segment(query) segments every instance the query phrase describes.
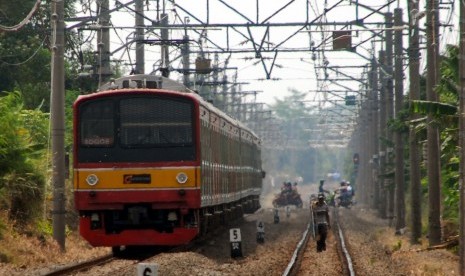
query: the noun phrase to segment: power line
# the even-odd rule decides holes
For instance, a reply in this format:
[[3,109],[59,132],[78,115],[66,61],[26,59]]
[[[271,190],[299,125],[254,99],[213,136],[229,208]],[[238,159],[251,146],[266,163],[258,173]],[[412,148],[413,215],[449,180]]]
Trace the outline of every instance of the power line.
[[0,25],[0,31],[9,32],[17,31],[26,25],[34,14],[38,9],[40,5],[41,0],[37,0],[31,11],[29,13],[19,24],[9,27],[11,26],[8,26]]
[[36,56],[40,49],[42,49],[46,39],[45,37],[44,40],[42,42],[30,57],[29,57],[25,60],[21,62],[15,63],[9,63],[5,61],[0,60],[1,63],[6,64],[12,66],[19,66],[24,64],[28,62]]

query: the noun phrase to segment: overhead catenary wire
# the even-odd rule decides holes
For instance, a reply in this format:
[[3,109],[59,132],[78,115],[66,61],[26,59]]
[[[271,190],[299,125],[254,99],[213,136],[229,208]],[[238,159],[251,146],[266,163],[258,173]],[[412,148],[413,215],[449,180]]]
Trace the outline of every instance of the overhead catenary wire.
[[[239,55],[246,52],[251,52],[255,53],[253,48],[249,47],[252,45],[250,41],[246,41],[246,42],[237,46],[237,40],[241,40],[241,36],[245,39],[249,37],[240,27],[235,26],[233,27],[229,27],[225,32],[224,30],[225,36],[228,32],[232,33],[231,38],[235,39],[228,40],[226,45],[219,43],[214,44],[216,37],[222,37],[214,32],[207,37],[208,40],[204,41],[202,46],[205,51],[209,52],[210,55],[218,53],[221,57],[223,54],[232,52],[235,54]],[[189,23],[189,20],[197,21],[197,19],[201,18],[200,23],[215,23],[214,18],[215,17],[210,17],[211,22],[202,17],[203,13],[195,13],[185,5],[181,5],[180,1],[167,1],[167,12],[174,13],[174,20],[175,22],[179,21],[181,24],[173,24],[173,29],[170,30],[174,37],[176,33],[182,33],[183,34],[189,32],[190,34],[194,33],[192,37],[193,41],[195,38],[195,33],[200,34],[200,30],[191,28],[199,28],[201,27],[196,27]],[[326,7],[329,3],[334,1],[311,1],[310,2],[304,1],[309,4],[307,12],[310,14],[310,18],[319,18],[319,21],[323,24],[318,24],[318,21],[314,23],[311,27],[309,26],[309,30],[315,30],[315,27],[321,34],[321,30],[325,32],[323,39],[327,38],[332,39],[330,32],[329,34],[330,25],[327,25],[328,21],[333,21],[334,19],[329,12],[326,12]],[[326,51],[327,59],[332,63],[338,62],[339,59],[348,60],[359,60],[359,57],[352,57],[345,51],[342,58],[335,55],[339,55],[337,51],[333,51],[326,46],[329,46],[329,42],[326,42],[324,51]],[[306,51],[311,54],[309,51],[313,46],[305,43],[307,47],[295,49],[288,44],[284,44],[283,47],[279,47],[284,51],[280,52],[279,60],[287,59],[292,60],[292,58],[284,58],[280,53],[288,54],[288,52],[296,50],[301,51],[307,50]],[[267,62],[271,61],[267,48],[262,48],[260,54],[262,59]],[[317,46],[320,39],[320,34],[316,35],[310,32],[308,32],[306,40],[308,40],[311,36]],[[246,67],[242,67],[237,71],[246,72],[247,69],[254,68],[255,64],[245,63]],[[316,63],[321,63],[322,61],[321,53],[318,48],[314,53],[318,56]],[[386,5],[373,5],[370,2],[370,7],[374,8],[378,7],[384,9],[378,12],[379,15],[383,10],[386,11]],[[191,46],[193,47],[191,54],[196,54],[200,52],[197,45],[193,43]],[[366,35],[364,30],[359,30],[358,28],[356,37],[358,42],[358,32],[362,33],[360,36],[362,40]],[[133,13],[128,9],[123,9],[121,12],[129,15],[133,18]],[[365,19],[374,13],[370,13],[365,17],[366,13],[360,13],[360,18]],[[354,1],[350,1],[351,5],[338,5],[338,7],[348,6],[353,6]],[[129,53],[126,49],[122,55],[121,61],[123,59],[123,55],[129,55]],[[319,69],[318,75],[322,77],[323,70]],[[363,23],[372,24],[376,24],[371,21],[366,21]],[[258,36],[260,33],[257,31],[251,34]],[[181,23],[187,18],[189,19],[186,24]],[[176,59],[171,61],[172,65],[176,65],[177,62],[173,63]],[[161,11],[161,7],[152,12]],[[383,23],[375,23],[379,26],[383,26]],[[156,17],[152,15],[153,20],[156,22]],[[291,69],[292,67],[285,66],[285,69]],[[150,26],[150,24],[146,27],[152,28],[157,26]],[[118,27],[114,27],[116,34]],[[393,4],[393,7],[399,3],[397,0],[397,4]],[[153,10],[154,6],[152,3],[151,7]],[[274,21],[269,21],[272,23],[277,23]],[[129,48],[131,48],[131,44],[128,44]],[[238,49],[243,49],[243,51],[238,51]],[[440,42],[444,43],[446,39]],[[268,41],[263,41],[264,43],[268,43]],[[217,51],[208,51],[213,49]],[[278,75],[281,73],[278,69]],[[243,74],[243,77],[249,77]],[[357,47],[357,53],[359,48],[361,47]],[[283,80],[287,79],[283,76]],[[350,29],[350,26],[345,27]],[[300,71],[305,72],[305,69]],[[337,21],[340,18],[336,18]],[[305,31],[301,31],[302,34]],[[243,48],[244,44],[246,48]],[[299,71],[293,71],[294,73]],[[320,83],[324,83],[322,80]],[[322,98],[325,95],[321,95]],[[208,14],[211,16],[212,13]],[[148,34],[146,35],[153,36]],[[116,23],[116,21],[112,23]]]

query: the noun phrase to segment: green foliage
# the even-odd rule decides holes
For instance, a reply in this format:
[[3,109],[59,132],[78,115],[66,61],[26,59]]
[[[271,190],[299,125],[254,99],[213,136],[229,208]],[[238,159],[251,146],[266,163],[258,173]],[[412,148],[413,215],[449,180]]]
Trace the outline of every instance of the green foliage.
[[39,215],[41,210],[40,206],[44,195],[45,183],[46,164],[43,159],[46,155],[48,124],[48,115],[43,113],[38,110],[24,110],[21,95],[16,92],[0,97],[0,129],[3,129],[0,133],[0,208],[8,210],[11,217],[19,221],[26,221]]
[[[17,31],[13,32],[0,32],[0,73],[0,92],[19,90],[24,97],[24,106],[28,109],[34,109],[40,106],[43,111],[48,111],[50,100],[51,56],[50,48],[51,44],[50,19],[51,0],[46,0],[34,14],[29,23]],[[2,25],[11,26],[18,24],[31,10],[37,0],[22,0],[20,1],[1,1],[0,6],[0,21]],[[66,33],[66,51],[68,56],[74,46],[75,34],[71,31]],[[65,13],[67,18],[74,13],[74,1],[65,1]]]
[[408,110],[403,109],[395,119],[392,119],[387,122],[388,126],[388,128],[392,130],[393,131],[404,133],[408,133],[409,129],[408,121],[409,117],[409,113]]
[[459,154],[459,150],[457,147],[459,141],[458,128],[458,103],[459,99],[458,95],[459,65],[459,47],[455,45],[448,45],[444,56],[441,60],[441,78],[437,89],[440,100],[444,106],[449,105],[449,107],[440,110],[444,114],[440,117],[441,157],[441,161],[442,165],[441,170],[443,205],[443,219],[457,222],[459,215]]
[[4,236],[4,232],[6,231],[6,226],[2,220],[0,220],[0,240],[2,240]]
[[44,190],[45,180],[43,177],[36,173],[32,167],[28,167],[30,164],[25,164],[21,171],[13,171],[3,176],[2,179],[4,187],[8,192],[8,198],[7,199],[10,211],[9,214],[11,218],[19,222],[26,222],[41,215],[41,208]]
[[459,189],[459,159],[456,157],[452,157],[449,161],[443,168],[441,177],[443,185],[442,188],[443,198],[443,218],[448,220],[457,221],[459,216],[459,202],[460,198]]
[[[0,32],[0,177],[0,210],[8,210],[8,214],[18,222],[28,221],[40,215],[43,210],[43,199],[45,195],[47,174],[49,170],[49,116],[50,104],[51,64],[51,32],[50,28],[51,0],[44,0],[29,22],[19,30],[14,32]],[[66,112],[66,143],[68,150],[72,144],[72,104],[79,94],[78,89],[80,85],[77,75],[84,63],[79,57],[83,41],[74,31],[66,31],[65,64]],[[23,0],[19,1],[0,1],[0,21],[2,25],[11,26],[18,24],[30,11],[37,0]],[[65,17],[69,18],[75,13],[74,9],[76,0],[65,1]],[[83,51],[90,57],[94,57],[93,50],[88,48]],[[89,85],[91,91],[95,91],[95,81]]]
[[46,44],[46,36],[41,36],[39,32],[35,32],[29,28],[17,32],[11,33],[0,33],[0,63],[0,70],[2,73],[0,76],[0,92],[17,90],[21,92],[27,100],[25,103],[27,108],[37,108],[44,98],[47,102],[44,106],[45,111],[48,106],[50,90],[50,70],[51,56]]
[[[41,219],[37,220],[35,229],[34,230],[35,233],[40,236],[49,236],[49,237],[53,236],[53,224],[52,220],[46,219]],[[67,236],[71,234],[72,232],[69,228],[67,224],[65,227],[65,235]]]
[[65,135],[66,133],[65,140],[65,145],[67,149],[71,149],[71,148],[73,141],[73,111],[72,107],[74,102],[80,94],[79,91],[71,90],[67,90],[65,96],[65,130],[66,128]]
[[7,172],[9,168],[16,165],[15,162],[20,155],[19,153],[24,150],[25,146],[22,140],[16,138],[17,134],[23,132],[24,129],[21,125],[18,116],[22,107],[19,97],[19,94],[11,94],[7,96],[0,98],[0,116],[3,120],[0,120],[0,129],[3,129],[0,133],[0,175]]
[[402,247],[402,240],[398,240],[396,243],[396,244],[393,245],[392,250],[393,251],[399,251]]
[[458,94],[459,68],[459,47],[456,45],[447,45],[445,55],[441,60],[441,64],[440,68],[441,74],[440,82],[438,87],[438,91],[440,95],[441,102],[456,104],[458,99]]
[[[439,97],[439,102],[423,101],[415,101],[410,103],[410,112],[426,115],[432,115],[432,123],[439,127],[440,132],[441,150],[441,170],[443,210],[442,218],[451,221],[457,221],[458,217],[459,196],[458,189],[459,172],[458,139],[458,72],[459,74],[458,58],[459,50],[457,46],[447,45],[445,54],[441,59],[441,65],[440,69],[441,75],[440,81],[435,89]],[[426,132],[427,122],[426,117],[409,122],[415,124],[416,131],[422,134],[422,139],[426,139]],[[427,178],[422,178],[422,195],[428,194],[428,187]],[[423,87],[426,87],[423,79]],[[424,166],[421,170],[425,170]]]
[[38,232],[48,236],[53,236],[53,226],[51,222],[51,221],[42,219],[37,222],[36,228]]
[[456,115],[457,113],[457,106],[449,104],[438,102],[424,101],[419,100],[415,101],[412,101],[411,108],[411,112],[415,113],[424,114],[430,114],[435,116]]

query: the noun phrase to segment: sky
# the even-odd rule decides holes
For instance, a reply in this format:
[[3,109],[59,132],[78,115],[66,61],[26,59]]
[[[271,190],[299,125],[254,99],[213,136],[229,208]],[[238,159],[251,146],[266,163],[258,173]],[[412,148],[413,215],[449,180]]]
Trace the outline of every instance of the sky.
[[[358,7],[350,0],[320,0],[316,1],[296,0],[275,1],[263,0],[250,1],[212,0],[189,0],[155,1],[149,0],[144,14],[155,23],[163,10],[168,14],[170,24],[181,26],[187,21],[191,24],[199,24],[207,21],[207,3],[208,5],[208,23],[213,24],[244,24],[248,22],[285,23],[310,21],[315,23],[311,28],[298,31],[300,27],[271,27],[263,42],[264,48],[283,50],[277,54],[274,66],[270,72],[275,52],[262,52],[266,69],[254,53],[218,54],[219,67],[224,67],[227,59],[227,67],[236,69],[226,70],[230,82],[237,74],[238,90],[259,92],[255,98],[247,96],[246,101],[264,102],[269,105],[274,104],[276,99],[282,100],[289,95],[289,88],[307,93],[303,100],[311,104],[320,104],[334,95],[314,91],[348,90],[358,91],[360,82],[341,80],[349,76],[357,79],[366,77],[364,68],[373,52],[376,53],[384,47],[381,39],[372,39],[372,33],[366,29],[379,31],[384,26],[376,24],[384,21],[383,17],[369,9]],[[193,28],[186,31],[192,41],[190,46],[192,50],[217,51],[221,49],[240,50],[253,49],[251,38],[259,45],[267,30],[265,27],[248,29],[244,27],[229,28],[213,27],[207,29]],[[118,49],[131,35],[131,30],[126,28],[134,25],[134,4],[111,14],[111,21],[114,28],[111,33],[111,50]],[[331,31],[341,29],[343,24],[358,19],[364,18],[365,27],[352,26],[352,45],[359,45],[356,50],[358,54],[345,51],[332,51]],[[459,10],[450,8],[441,10],[441,22],[453,25],[441,28],[441,48],[444,49],[445,44],[457,44],[456,26]],[[152,46],[146,45],[146,73],[158,68],[160,61],[160,46],[156,45]],[[120,50],[114,53],[113,58],[126,61],[135,60],[134,44],[129,51]],[[382,12],[393,11],[398,6],[404,9],[403,16],[404,23],[408,21],[406,6],[407,1],[394,1],[387,7],[382,8]],[[84,15],[96,10],[95,0],[82,0],[78,8]],[[358,0],[357,2],[375,10],[383,6],[388,0]],[[327,70],[329,79],[338,79],[339,85],[324,80],[325,73],[320,67],[325,63],[329,66],[338,66],[339,73]],[[170,39],[181,39],[186,32],[183,28],[169,30]],[[154,28],[146,33],[146,38],[157,39],[161,30]],[[170,47],[171,60],[180,55],[180,48]],[[177,59],[170,64],[174,68],[182,68],[181,60]],[[309,50],[304,52],[285,52],[296,48]],[[89,31],[83,34],[84,38],[93,36]],[[214,54],[205,54],[207,58],[214,60]],[[171,73],[171,78],[180,78],[179,74]],[[405,35],[404,48],[408,47],[407,35]],[[153,23],[146,18],[145,25],[149,26]],[[422,0],[419,6],[424,7],[426,1]],[[191,55],[191,61],[193,64],[196,56]],[[128,3],[130,0],[121,0],[120,3]],[[111,9],[115,1],[110,1]],[[293,38],[285,39],[294,34]],[[325,9],[329,11],[324,14]]]

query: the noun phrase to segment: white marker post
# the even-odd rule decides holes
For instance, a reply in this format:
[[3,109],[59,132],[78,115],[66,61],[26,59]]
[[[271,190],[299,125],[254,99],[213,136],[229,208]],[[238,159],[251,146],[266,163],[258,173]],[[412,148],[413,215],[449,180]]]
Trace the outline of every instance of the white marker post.
[[265,227],[263,222],[261,221],[257,221],[257,242],[260,243],[264,243],[265,235]]
[[232,258],[243,257],[242,251],[241,240],[241,233],[239,228],[233,228],[231,229],[230,230],[230,238],[231,252],[231,256]]
[[152,263],[140,263],[138,264],[137,265],[137,276],[157,276],[158,274],[158,264]]

